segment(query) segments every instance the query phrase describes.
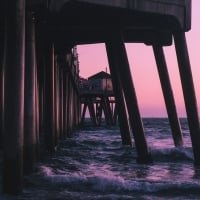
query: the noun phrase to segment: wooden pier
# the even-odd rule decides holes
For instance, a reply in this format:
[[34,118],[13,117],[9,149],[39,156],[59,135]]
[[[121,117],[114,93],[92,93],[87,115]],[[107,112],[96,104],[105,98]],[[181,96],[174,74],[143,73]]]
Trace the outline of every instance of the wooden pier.
[[80,94],[80,101],[82,105],[81,119],[82,125],[83,123],[86,115],[86,111],[88,108],[89,116],[90,118],[93,123],[94,126],[98,126],[101,125],[102,119],[103,114],[107,125],[112,125],[116,124],[117,113],[116,106],[115,96],[114,96],[112,84],[111,75],[106,72],[102,71],[89,77],[87,78],[89,79],[80,78],[79,90]]
[[[146,139],[142,120],[140,115],[135,88],[130,71],[129,63],[124,42],[139,42],[152,46],[158,67],[159,75],[175,146],[183,146],[183,139],[170,82],[163,50],[163,46],[172,45],[174,40],[179,68],[193,150],[195,164],[200,165],[200,128],[198,112],[185,33],[191,29],[191,0],[134,0],[130,1],[124,0],[112,0],[108,1],[98,0],[50,0],[15,0],[1,0],[0,5],[0,129],[1,149],[3,157],[3,192],[13,194],[21,193],[23,189],[23,175],[32,173],[36,162],[40,159],[44,152],[53,153],[61,140],[71,136],[72,130],[78,126],[83,118],[87,107],[94,124],[99,126],[104,112],[107,125],[115,123],[115,112],[112,108],[112,103],[116,105],[123,144],[131,144],[131,134],[133,135],[139,163],[147,163],[152,161],[151,155]],[[79,94],[79,72],[76,45],[83,44],[101,43],[105,43],[106,47],[113,86],[113,93],[90,94],[90,92]],[[84,104],[81,117],[81,103]],[[110,100],[114,93],[114,100]]]
[[89,112],[89,117],[91,118],[91,122],[92,120],[94,126],[98,126],[101,125],[103,114],[105,119],[106,125],[116,125],[117,116],[116,103],[113,92],[107,93],[103,92],[105,91],[99,92],[90,91],[86,91],[80,94],[80,101],[82,105],[83,109],[82,108],[81,123],[84,124],[84,122],[86,111],[87,107]]

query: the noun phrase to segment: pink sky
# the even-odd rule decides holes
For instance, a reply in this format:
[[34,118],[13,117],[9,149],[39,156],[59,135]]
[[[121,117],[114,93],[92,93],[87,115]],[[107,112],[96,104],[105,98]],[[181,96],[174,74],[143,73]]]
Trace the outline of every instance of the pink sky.
[[[126,46],[130,66],[132,73],[132,77],[135,87],[140,110],[141,116],[144,117],[165,117],[167,116],[163,97],[160,84],[156,65],[155,60],[151,46],[146,46],[143,44],[130,44],[129,42]],[[200,105],[200,36],[200,22],[199,24],[200,14],[199,10],[200,6],[200,0],[192,0],[192,29],[186,33],[188,48],[190,59],[197,100],[198,105]],[[100,71],[105,71],[107,67],[109,69],[106,52],[104,44],[96,44],[94,45],[84,45],[78,46],[79,59],[80,67],[80,75],[86,78]],[[174,45],[164,48],[171,82],[173,90],[179,117],[185,116],[185,109],[179,75],[176,56]]]

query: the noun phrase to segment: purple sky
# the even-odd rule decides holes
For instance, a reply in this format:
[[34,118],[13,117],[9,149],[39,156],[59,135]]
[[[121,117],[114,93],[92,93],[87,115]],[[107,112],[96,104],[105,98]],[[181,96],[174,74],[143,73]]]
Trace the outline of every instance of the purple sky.
[[[146,46],[143,44],[136,44],[126,44],[127,52],[132,73],[132,76],[135,87],[140,110],[142,117],[165,117],[167,116],[159,79],[153,51],[151,46]],[[200,6],[200,0],[192,0],[192,29],[186,33],[188,47],[196,94],[197,100],[198,105],[200,105],[200,23],[199,24],[200,14],[199,10]],[[86,78],[100,71],[105,70],[109,68],[104,44],[96,44],[94,45],[84,45],[78,46],[79,59],[80,65],[80,75]],[[178,113],[179,117],[185,116],[185,109],[179,75],[176,56],[174,45],[164,48],[168,69],[176,103]]]

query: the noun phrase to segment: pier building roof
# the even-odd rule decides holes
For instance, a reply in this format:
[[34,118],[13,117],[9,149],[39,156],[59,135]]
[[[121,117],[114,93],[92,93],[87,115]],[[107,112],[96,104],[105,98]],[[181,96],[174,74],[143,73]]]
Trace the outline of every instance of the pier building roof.
[[111,78],[110,74],[107,73],[103,71],[99,72],[87,78],[90,79],[102,79]]

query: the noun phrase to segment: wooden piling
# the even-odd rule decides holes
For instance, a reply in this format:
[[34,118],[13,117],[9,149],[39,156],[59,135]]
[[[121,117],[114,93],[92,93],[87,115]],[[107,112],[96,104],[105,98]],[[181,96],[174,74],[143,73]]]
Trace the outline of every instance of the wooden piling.
[[43,158],[46,146],[44,140],[45,142],[44,121],[44,105],[45,97],[44,99],[45,93],[44,95],[45,89],[45,74],[46,62],[47,56],[45,50],[45,41],[41,36],[44,34],[39,33],[39,27],[37,23],[37,18],[34,20],[36,21],[35,26],[35,35],[36,47],[35,45],[36,51],[36,72],[35,90],[36,90],[35,94],[35,98],[36,106],[35,104],[36,110],[36,158],[37,160],[41,160]]
[[[35,102],[36,114],[35,118],[36,122],[36,160],[39,161],[41,157],[40,150],[41,150],[40,147],[40,126],[41,126],[40,122],[41,122],[40,118],[39,103],[39,85],[38,70],[38,66],[36,61],[36,67],[35,74],[36,78],[35,85]],[[37,59],[36,60],[37,62]]]
[[109,100],[107,96],[103,96],[102,98],[103,104],[103,108],[106,121],[107,125],[113,125],[113,118],[111,109]]
[[130,130],[130,128],[128,120],[128,116],[126,110],[126,104],[124,98],[123,91],[120,79],[119,78],[118,70],[116,65],[118,64],[117,61],[117,60],[114,54],[112,43],[108,42],[106,42],[106,49],[109,63],[110,73],[111,71],[111,76],[113,87],[115,97],[116,101],[116,104],[118,108],[118,114],[120,131],[123,145],[132,145],[131,135]]
[[101,101],[99,104],[99,101],[96,105],[96,113],[97,125],[100,126],[102,121],[102,112],[103,110]]
[[63,72],[63,137],[66,138],[67,134],[67,112],[68,114],[67,109],[67,74],[66,67],[64,64],[63,69],[64,67]]
[[[46,57],[44,51],[45,53],[44,42],[41,38],[38,37],[38,35],[37,33],[36,35],[36,46],[37,68],[38,92],[38,106],[39,114],[38,112],[39,124],[39,132],[42,133],[44,132],[44,102],[45,80],[45,69],[46,63],[45,61]],[[37,27],[36,25],[36,29],[37,30]],[[36,33],[38,32],[36,31]]]
[[5,9],[2,1],[0,4],[1,9],[0,10],[1,14],[0,15],[1,20],[0,18],[0,149],[2,149],[2,142],[3,126],[3,122],[4,104],[4,78],[5,60],[5,48],[6,42],[5,44],[6,39],[5,26]]
[[66,104],[66,130],[65,134],[67,138],[68,137],[70,136],[69,131],[69,72],[67,68],[68,68],[67,64],[65,65],[66,69],[66,75],[65,73],[66,82],[66,91],[65,89],[66,93],[66,102],[65,100]]
[[79,125],[79,108],[80,104],[79,99],[79,94],[76,88],[75,90],[75,126],[78,127]]
[[6,7],[6,48],[5,71],[5,107],[4,114],[3,151],[3,192],[11,194],[17,194],[22,192],[23,178],[23,143],[24,121],[24,76],[25,54],[25,0],[18,0],[14,1],[10,0],[5,1]]
[[45,63],[45,80],[44,99],[44,132],[45,136],[46,150],[50,153],[54,152],[55,150],[55,104],[54,93],[55,95],[54,83],[55,85],[54,76],[54,47],[52,43],[50,41],[47,45],[46,52],[45,51],[46,56]]
[[88,103],[84,102],[82,110],[81,121],[82,126],[83,125],[86,112],[87,108],[87,104]]
[[59,68],[58,59],[58,55],[56,55],[54,61],[54,66],[55,64],[54,71],[54,95],[55,93],[54,98],[54,106],[55,120],[54,124],[55,122],[55,145],[57,146],[59,142],[59,138],[60,130],[59,122],[60,118],[59,113],[60,112],[59,107]]
[[176,108],[175,102],[171,85],[168,72],[164,54],[162,46],[158,45],[154,45],[153,48],[154,53],[157,65],[160,81],[162,88],[164,98],[167,111],[169,120],[171,127],[174,144],[176,146],[182,146],[183,144],[183,138],[181,129],[180,124],[177,113]]
[[107,97],[102,96],[101,98],[101,102],[104,113],[106,125],[111,125],[110,117],[109,114],[107,102],[105,98]]
[[68,70],[68,74],[67,85],[68,86],[67,89],[67,113],[68,113],[67,116],[68,114],[67,119],[67,136],[69,137],[71,136],[72,126],[72,91],[71,80],[69,71]]
[[95,111],[94,104],[92,98],[93,97],[88,97],[87,101],[89,113],[92,121],[95,126],[97,125],[97,123]]
[[152,161],[150,153],[148,149],[147,143],[145,138],[143,124],[141,119],[136,95],[135,90],[132,79],[128,59],[126,52],[125,45],[124,45],[122,36],[119,30],[116,30],[110,39],[110,45],[113,45],[110,47],[112,50],[117,63],[115,67],[117,68],[120,81],[121,81],[123,90],[130,119],[130,124],[132,129],[135,142],[136,149],[138,155],[137,162],[141,163],[145,163],[150,162]]
[[24,102],[24,172],[25,174],[29,174],[33,172],[36,159],[36,106],[35,108],[36,102],[36,67],[35,38],[34,15],[33,17],[32,13],[28,12],[26,18],[26,37],[25,70],[25,80],[24,95],[25,93]]
[[59,87],[60,85],[59,90],[59,113],[60,117],[59,115],[60,121],[59,119],[60,133],[60,139],[63,139],[64,138],[63,123],[63,113],[64,115],[63,108],[63,93],[64,95],[63,86],[63,70],[62,66],[60,66],[59,75],[60,79],[59,77]]
[[199,120],[197,104],[195,93],[190,63],[187,46],[186,40],[184,32],[175,32],[174,35],[175,46],[177,55],[178,62],[180,75],[181,79],[182,87],[184,98],[187,116],[188,122],[191,138],[193,150],[194,158],[194,163],[198,165],[200,165],[200,131]]
[[72,81],[73,77],[71,75],[73,74],[70,73],[70,103],[71,101],[70,106],[70,131],[72,136],[72,132],[74,125],[74,93]]
[[[1,51],[0,54],[0,149],[2,149],[2,139],[3,125],[3,121],[4,105],[4,65],[5,61],[4,56],[4,47],[3,49],[4,45],[1,42],[0,44],[1,48],[0,51]],[[1,45],[2,44],[2,47]]]
[[[113,112],[113,116],[114,124],[117,125],[118,121],[118,112],[117,103],[115,103]],[[129,128],[130,128],[130,127],[129,126]]]
[[80,90],[78,94],[77,94],[78,108],[78,125],[80,125],[81,121],[81,104],[79,96],[80,94]]

